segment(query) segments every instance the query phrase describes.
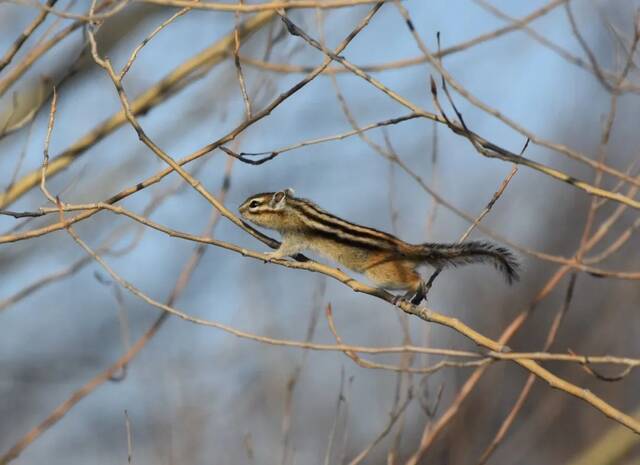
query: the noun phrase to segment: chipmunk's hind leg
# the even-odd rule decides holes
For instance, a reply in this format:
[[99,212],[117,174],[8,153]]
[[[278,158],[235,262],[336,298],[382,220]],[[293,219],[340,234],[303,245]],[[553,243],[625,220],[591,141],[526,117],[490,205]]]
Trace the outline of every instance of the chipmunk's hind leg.
[[408,300],[414,305],[418,305],[426,298],[426,294],[427,288],[425,283],[416,272],[417,279],[412,282],[412,287],[408,289],[406,293],[401,297],[404,300]]
[[413,305],[419,305],[426,298],[426,294],[427,288],[425,283],[421,278],[416,289],[412,289],[408,291],[403,297],[405,299],[410,301]]
[[388,260],[381,260],[368,267],[362,271],[364,275],[380,287],[389,290],[407,290],[415,293],[421,282],[421,278],[415,269],[413,263]]
[[407,262],[403,268],[403,287],[406,291],[402,298],[404,300],[409,300],[414,305],[420,304],[426,295],[426,286],[420,274],[416,270],[413,264]]
[[403,290],[407,292],[404,295],[397,297],[396,301],[405,300],[409,300],[416,305],[420,303],[425,297],[426,288],[421,276],[416,270],[415,264],[409,261],[387,260],[375,264],[364,270],[364,274],[381,288],[389,290]]

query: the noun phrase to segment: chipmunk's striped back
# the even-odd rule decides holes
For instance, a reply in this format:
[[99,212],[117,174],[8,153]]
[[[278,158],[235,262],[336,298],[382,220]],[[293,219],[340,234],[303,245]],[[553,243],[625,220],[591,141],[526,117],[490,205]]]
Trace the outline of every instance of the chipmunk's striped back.
[[372,228],[359,225],[340,218],[322,209],[312,202],[305,199],[293,199],[289,203],[300,221],[307,229],[313,233],[324,233],[328,237],[332,237],[339,242],[341,241],[358,244],[367,247],[379,248],[392,251],[397,251],[404,243],[394,236],[390,234]]

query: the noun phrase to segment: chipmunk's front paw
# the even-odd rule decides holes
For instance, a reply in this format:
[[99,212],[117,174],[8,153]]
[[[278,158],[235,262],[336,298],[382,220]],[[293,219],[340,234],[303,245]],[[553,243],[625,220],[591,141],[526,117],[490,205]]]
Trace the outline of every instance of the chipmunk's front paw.
[[269,263],[276,259],[281,259],[284,257],[277,251],[272,251],[274,252],[269,252],[265,253],[266,258],[265,259],[264,263]]

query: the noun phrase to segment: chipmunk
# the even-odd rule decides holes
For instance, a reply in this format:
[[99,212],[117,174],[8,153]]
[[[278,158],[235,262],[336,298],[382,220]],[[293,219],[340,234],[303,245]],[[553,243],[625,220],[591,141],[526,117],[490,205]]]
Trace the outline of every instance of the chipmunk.
[[365,276],[379,287],[388,290],[403,290],[407,293],[401,298],[410,299],[413,304],[419,304],[425,296],[425,284],[417,270],[419,266],[426,264],[437,268],[477,262],[489,262],[502,272],[509,284],[519,279],[517,261],[508,249],[486,242],[473,241],[454,244],[431,243],[409,244],[390,234],[346,221],[323,210],[311,201],[295,197],[292,188],[281,191],[257,194],[247,198],[238,209],[244,218],[260,226],[278,231],[282,237],[282,243],[276,251],[268,253],[269,259],[280,259],[307,250],[312,251]]

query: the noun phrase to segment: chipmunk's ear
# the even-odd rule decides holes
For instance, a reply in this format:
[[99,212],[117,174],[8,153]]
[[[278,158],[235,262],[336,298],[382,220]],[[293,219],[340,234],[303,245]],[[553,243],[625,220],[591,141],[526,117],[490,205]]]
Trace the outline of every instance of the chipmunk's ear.
[[270,202],[270,206],[276,210],[280,210],[285,206],[287,198],[293,196],[293,189],[288,188],[283,191],[275,192]]

